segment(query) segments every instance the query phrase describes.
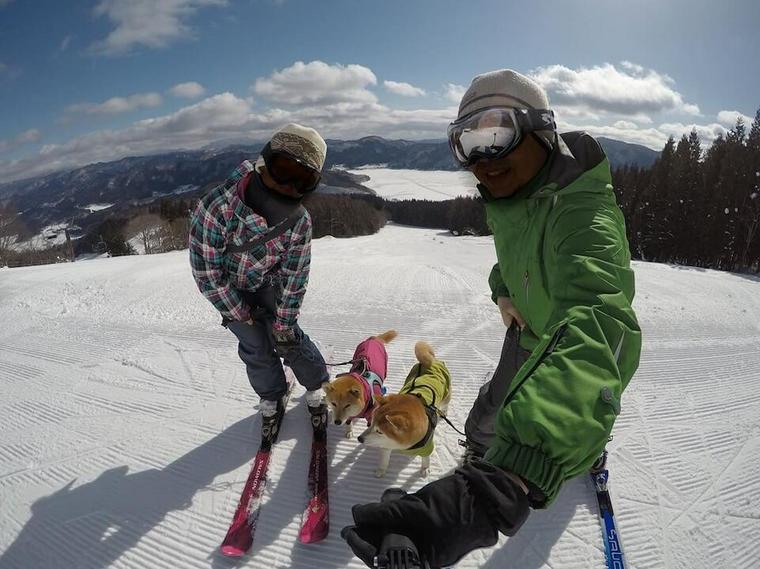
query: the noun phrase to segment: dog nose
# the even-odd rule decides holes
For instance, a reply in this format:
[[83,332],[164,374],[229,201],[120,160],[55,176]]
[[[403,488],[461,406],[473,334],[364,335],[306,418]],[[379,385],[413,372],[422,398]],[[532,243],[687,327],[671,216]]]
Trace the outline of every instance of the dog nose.
[[341,423],[341,421],[337,419],[336,418],[334,422],[336,426],[337,425],[340,425]]
[[361,435],[359,437],[358,435],[358,440],[360,443],[364,443],[364,437],[365,436]]

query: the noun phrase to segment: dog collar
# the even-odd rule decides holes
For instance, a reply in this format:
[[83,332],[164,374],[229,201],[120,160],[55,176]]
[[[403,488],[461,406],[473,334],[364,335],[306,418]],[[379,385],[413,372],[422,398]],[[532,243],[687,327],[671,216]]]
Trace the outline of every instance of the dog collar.
[[426,432],[422,439],[414,445],[405,450],[416,450],[423,447],[428,444],[428,443],[433,436],[438,420],[438,413],[436,408],[432,405],[427,405],[422,397],[417,393],[410,393],[420,399],[425,408],[425,412],[428,418],[428,427]]

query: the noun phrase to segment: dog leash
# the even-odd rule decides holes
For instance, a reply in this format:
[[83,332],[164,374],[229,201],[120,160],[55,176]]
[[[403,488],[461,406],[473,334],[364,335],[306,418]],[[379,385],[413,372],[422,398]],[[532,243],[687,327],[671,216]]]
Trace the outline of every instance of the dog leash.
[[350,360],[343,362],[339,362],[335,363],[325,362],[325,365],[330,367],[334,367],[351,364],[352,365],[359,362],[363,360],[363,358],[358,359],[354,360]]
[[437,407],[433,407],[433,409],[440,418],[441,418],[449,425],[459,434],[466,437],[466,434],[457,428]]

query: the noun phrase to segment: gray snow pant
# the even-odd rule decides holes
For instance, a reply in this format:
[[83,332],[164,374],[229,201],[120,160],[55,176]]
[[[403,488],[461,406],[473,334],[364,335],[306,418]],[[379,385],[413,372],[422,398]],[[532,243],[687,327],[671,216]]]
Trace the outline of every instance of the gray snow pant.
[[[266,286],[253,293],[242,293],[245,299],[257,314],[252,325],[236,321],[227,321],[223,323],[239,340],[238,354],[246,366],[249,381],[254,390],[262,400],[277,400],[286,393],[286,381],[280,357],[275,353],[272,326],[276,305],[275,286]],[[318,389],[329,377],[324,359],[315,345],[296,323],[294,330],[297,343],[283,358],[284,363],[292,369],[299,383],[309,390]]]
[[499,362],[491,380],[484,384],[481,388],[465,423],[465,431],[467,442],[480,448],[485,453],[495,435],[495,419],[497,414],[501,409],[510,387],[512,380],[524,363],[530,357],[530,352],[522,348],[519,344],[519,328],[514,324],[506,333]]

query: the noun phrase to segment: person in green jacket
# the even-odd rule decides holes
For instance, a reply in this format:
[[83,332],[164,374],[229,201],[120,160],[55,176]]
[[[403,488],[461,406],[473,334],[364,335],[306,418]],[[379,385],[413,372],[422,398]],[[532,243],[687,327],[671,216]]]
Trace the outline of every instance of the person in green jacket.
[[531,510],[549,507],[566,481],[588,472],[603,452],[621,405],[621,396],[638,366],[642,335],[633,309],[634,283],[624,219],[613,194],[609,162],[597,141],[583,131],[558,134],[545,90],[529,78],[509,69],[476,76],[461,100],[457,119],[448,129],[450,147],[456,160],[476,176],[494,239],[497,262],[490,273],[489,284],[507,330],[499,363],[492,379],[481,388],[467,420],[464,462],[455,472],[409,495],[392,489],[382,502],[353,506],[354,524],[341,532],[355,554],[370,567],[389,533],[408,536],[430,568],[450,565],[475,548],[495,545],[499,532],[511,536],[519,530]]

